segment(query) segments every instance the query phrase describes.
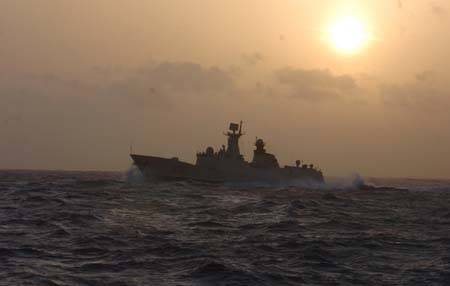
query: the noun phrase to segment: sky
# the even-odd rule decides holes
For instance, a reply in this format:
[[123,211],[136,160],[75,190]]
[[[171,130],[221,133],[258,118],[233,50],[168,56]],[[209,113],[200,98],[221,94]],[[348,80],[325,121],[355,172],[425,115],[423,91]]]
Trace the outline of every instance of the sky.
[[[0,0],[0,169],[126,170],[132,164],[129,155],[131,144],[135,153],[179,158],[189,162],[195,162],[195,153],[209,146],[218,148],[226,142],[223,133],[231,122],[243,121],[246,134],[241,141],[241,148],[247,160],[251,160],[253,145],[256,135],[266,141],[268,151],[277,155],[281,164],[293,164],[298,159],[318,165],[326,175],[341,176],[357,173],[365,176],[427,178],[450,178],[450,56],[450,2],[443,0],[335,0],[245,0],[212,1],[208,0],[38,0]],[[329,38],[329,30],[340,18],[356,18],[368,37],[361,47],[349,53],[337,50]]]

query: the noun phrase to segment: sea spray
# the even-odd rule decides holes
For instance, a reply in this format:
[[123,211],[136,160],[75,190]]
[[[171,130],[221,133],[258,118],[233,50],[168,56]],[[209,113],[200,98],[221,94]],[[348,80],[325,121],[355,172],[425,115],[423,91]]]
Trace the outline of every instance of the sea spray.
[[141,172],[138,168],[138,167],[133,164],[129,168],[126,172],[125,179],[126,183],[130,184],[131,185],[137,185],[145,183],[145,178]]

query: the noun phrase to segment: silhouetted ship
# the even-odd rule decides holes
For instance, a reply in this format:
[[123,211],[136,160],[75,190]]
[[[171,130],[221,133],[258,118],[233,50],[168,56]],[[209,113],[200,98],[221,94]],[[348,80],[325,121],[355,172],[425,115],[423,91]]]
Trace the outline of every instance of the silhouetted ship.
[[245,161],[240,152],[239,145],[239,140],[242,135],[242,122],[239,124],[231,123],[228,132],[224,133],[228,138],[227,147],[223,146],[219,151],[215,152],[213,148],[209,147],[203,152],[197,153],[197,159],[195,165],[181,161],[177,158],[163,158],[159,157],[130,154],[135,164],[139,169],[147,178],[167,180],[192,180],[218,183],[229,182],[256,182],[279,183],[320,183],[324,181],[322,172],[311,165],[304,164],[298,159],[295,166],[290,166],[280,167],[276,157],[272,154],[266,152],[265,143],[262,139],[256,139],[253,160],[250,162]]

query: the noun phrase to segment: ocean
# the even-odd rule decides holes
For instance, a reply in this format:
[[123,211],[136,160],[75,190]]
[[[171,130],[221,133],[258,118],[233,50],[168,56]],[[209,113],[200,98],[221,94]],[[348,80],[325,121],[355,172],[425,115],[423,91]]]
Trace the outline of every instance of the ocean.
[[382,186],[394,186],[398,189],[358,190],[344,183],[331,183],[327,186],[315,188],[254,185],[218,185],[184,182],[145,182],[135,173],[27,171],[0,171],[0,285],[450,285],[450,181],[439,180],[385,179],[368,179],[367,183]]

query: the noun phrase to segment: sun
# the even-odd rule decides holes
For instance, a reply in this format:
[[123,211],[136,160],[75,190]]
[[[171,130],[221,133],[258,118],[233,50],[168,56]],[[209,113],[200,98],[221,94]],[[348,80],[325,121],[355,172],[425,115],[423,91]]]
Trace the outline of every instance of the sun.
[[367,31],[362,23],[356,19],[352,17],[347,17],[339,20],[332,24],[329,30],[329,40],[336,50],[345,53],[356,53],[368,42],[369,36]]

